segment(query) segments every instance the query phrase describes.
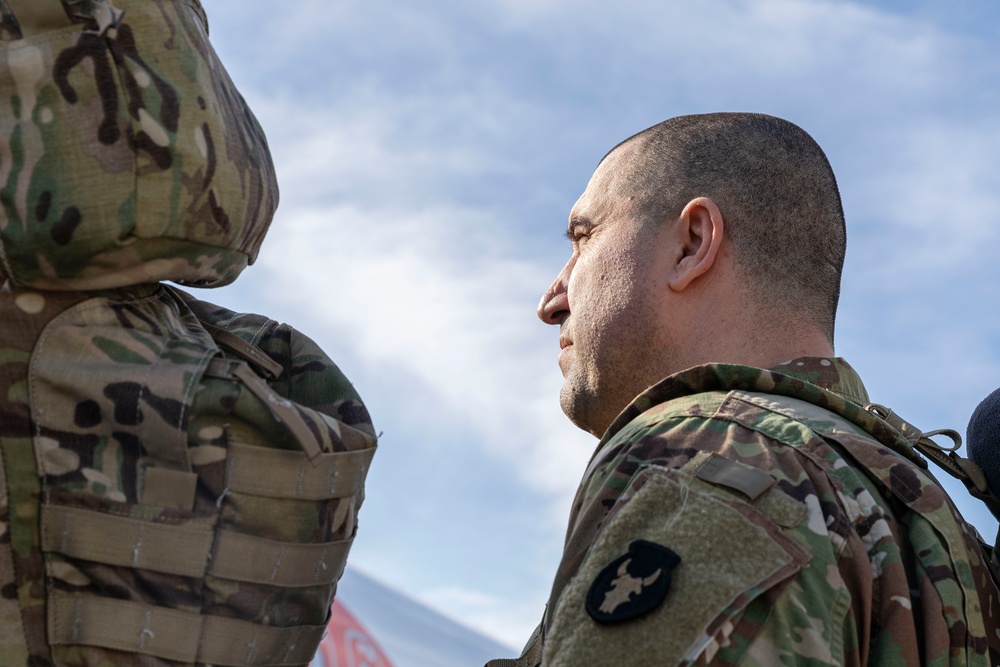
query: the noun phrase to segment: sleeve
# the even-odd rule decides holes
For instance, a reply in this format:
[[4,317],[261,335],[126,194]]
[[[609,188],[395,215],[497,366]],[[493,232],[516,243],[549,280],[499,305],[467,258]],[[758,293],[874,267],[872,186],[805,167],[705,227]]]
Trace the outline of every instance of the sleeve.
[[[792,535],[797,527],[807,523],[808,507],[773,486],[753,502],[699,478],[696,471],[710,455],[697,456],[681,470],[645,465],[629,478],[619,497],[627,499],[599,530],[577,569],[551,608],[544,644],[543,666],[556,667],[585,664],[593,666],[703,664],[801,664],[794,657],[808,650],[811,665],[839,664],[835,642],[840,641],[841,633],[828,628],[842,623],[848,607],[847,593],[833,590],[822,570],[807,567],[814,555]],[[809,599],[825,601],[803,605]]]

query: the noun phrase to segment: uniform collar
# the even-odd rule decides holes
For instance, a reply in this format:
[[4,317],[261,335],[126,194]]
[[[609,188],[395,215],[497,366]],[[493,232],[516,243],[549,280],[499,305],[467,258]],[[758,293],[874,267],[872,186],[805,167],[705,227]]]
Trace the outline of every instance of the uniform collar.
[[702,392],[739,390],[792,396],[818,404],[840,414],[857,412],[870,402],[867,391],[854,369],[841,357],[800,357],[782,363],[769,369],[730,364],[708,364],[694,367],[668,377],[653,385],[633,400],[609,427],[598,446],[597,451],[628,423],[649,409],[676,398]]

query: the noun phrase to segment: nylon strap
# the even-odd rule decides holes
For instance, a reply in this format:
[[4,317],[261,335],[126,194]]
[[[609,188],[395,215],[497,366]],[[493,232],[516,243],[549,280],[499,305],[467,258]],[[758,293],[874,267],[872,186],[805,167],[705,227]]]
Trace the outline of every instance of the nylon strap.
[[195,662],[203,623],[198,615],[176,610],[105,598],[77,596],[54,595],[48,599],[48,639],[52,645],[81,644],[152,655],[167,659],[190,663]]
[[320,454],[312,461],[302,452],[272,449],[256,446],[233,443],[229,446],[227,486],[231,491],[266,497],[311,500],[320,500],[355,496],[360,492],[375,450],[373,446],[363,450]]
[[195,502],[198,477],[196,473],[175,470],[162,467],[148,467],[144,470],[140,502],[144,504],[187,511],[193,510]]
[[280,396],[273,390],[245,364],[240,364],[232,370],[233,374],[278,417],[283,424],[291,431],[310,460],[314,461],[322,453],[322,442],[290,400]]
[[143,569],[192,577],[203,577],[206,571],[219,578],[288,587],[326,586],[338,580],[343,571],[352,539],[316,544],[274,541],[226,530],[218,531],[213,554],[212,523],[169,525],[143,521],[82,509],[46,505],[42,511],[42,549],[46,552],[56,552],[69,557],[110,565]]
[[309,662],[325,630],[325,626],[299,626],[285,628],[259,625],[245,621],[195,613],[109,598],[56,594],[49,599],[48,624],[49,642],[55,645],[82,644],[147,655],[187,663],[207,663],[226,666],[263,665],[286,666],[303,665]]
[[373,447],[376,443],[376,439],[372,436],[342,422],[338,420],[334,421],[337,432],[341,439],[349,449],[353,450]]
[[[299,409],[294,402],[277,393],[245,363],[217,357],[209,362],[204,376],[239,381],[253,394],[267,406],[277,420],[285,425],[294,436],[313,464],[318,465],[318,458],[324,448],[324,440],[317,430],[320,426],[310,423],[307,414],[313,410],[304,411]],[[322,421],[323,426],[333,430],[348,449],[353,450],[373,447],[377,441],[373,436],[333,418]]]
[[21,29],[22,36],[27,37],[72,25],[72,21],[66,12],[60,0],[6,0],[7,5],[14,15]]
[[202,326],[220,346],[241,357],[253,365],[270,379],[277,379],[284,373],[284,368],[277,362],[259,348],[233,333],[205,321],[199,320]]
[[301,587],[325,585],[336,582],[343,573],[352,539],[328,543],[310,544],[293,543],[269,540],[231,531],[220,531],[218,541],[209,569],[210,574],[222,578],[283,587]]
[[[972,496],[984,502],[995,517],[1000,519],[1000,499],[989,489],[984,472],[976,463],[959,455],[957,450],[962,444],[961,436],[952,429],[943,429],[927,432],[923,432],[883,405],[873,404],[866,405],[864,409],[884,420],[893,428],[902,434],[912,448],[925,456],[950,475],[961,481]],[[943,435],[954,441],[954,447],[943,448],[931,438],[937,435]],[[920,459],[922,466],[926,468],[926,462]]]
[[213,521],[189,521],[178,526],[134,519],[83,509],[47,505],[42,508],[41,546],[43,551],[59,553],[74,558],[118,566],[145,569],[184,576],[203,577],[213,540]]

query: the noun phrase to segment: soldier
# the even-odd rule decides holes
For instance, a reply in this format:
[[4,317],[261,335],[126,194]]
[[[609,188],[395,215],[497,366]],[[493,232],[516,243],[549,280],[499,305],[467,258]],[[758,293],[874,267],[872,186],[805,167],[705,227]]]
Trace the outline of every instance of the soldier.
[[354,533],[375,434],[367,412],[348,380],[314,343],[289,327],[257,315],[239,314],[196,299],[161,280],[205,287],[228,284],[254,260],[277,204],[277,188],[265,136],[211,48],[206,19],[197,0],[0,0],[0,534],[0,665],[306,665],[319,642]]
[[600,439],[573,503],[565,545],[544,619],[520,659],[492,661],[499,666],[836,665],[998,664],[998,596],[971,526],[966,523],[910,444],[908,426],[872,405],[857,373],[833,352],[834,321],[846,243],[843,213],[834,176],[821,149],[803,130],[785,120],[759,114],[727,113],[673,118],[621,142],[603,159],[569,217],[572,256],[541,299],[539,318],[560,328],[561,406],[573,423]]

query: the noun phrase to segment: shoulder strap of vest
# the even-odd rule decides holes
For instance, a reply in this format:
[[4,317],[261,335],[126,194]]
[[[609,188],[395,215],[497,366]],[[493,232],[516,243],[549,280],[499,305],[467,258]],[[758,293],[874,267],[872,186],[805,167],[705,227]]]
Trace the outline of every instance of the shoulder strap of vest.
[[[974,462],[960,455],[957,450],[962,446],[962,437],[954,429],[941,429],[927,432],[923,432],[883,405],[873,403],[865,406],[866,410],[879,417],[900,433],[913,448],[950,475],[963,483],[971,495],[984,503],[995,517],[1000,518],[1000,499],[990,491],[985,475],[980,467]],[[951,439],[954,445],[944,448],[931,438],[941,436]]]
[[[904,437],[913,449],[919,452],[947,473],[962,482],[971,495],[983,502],[994,516],[1000,519],[1000,499],[992,493],[987,483],[985,475],[978,464],[960,455],[957,450],[962,446],[962,437],[953,429],[941,429],[927,432],[923,432],[883,405],[873,403],[865,406],[866,410],[884,420]],[[996,584],[1000,588],[1000,556],[996,547],[1000,540],[1000,530],[991,545],[980,536],[979,543],[985,557],[984,560]],[[943,447],[933,440],[934,436],[943,436],[949,438],[954,444],[950,447]]]

